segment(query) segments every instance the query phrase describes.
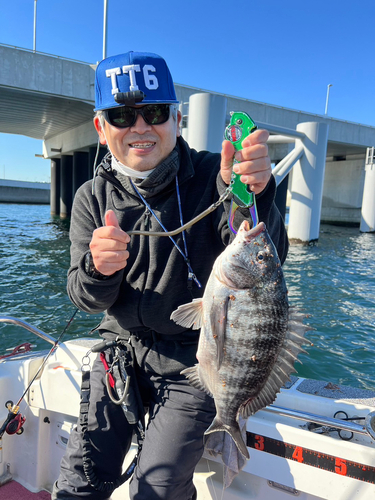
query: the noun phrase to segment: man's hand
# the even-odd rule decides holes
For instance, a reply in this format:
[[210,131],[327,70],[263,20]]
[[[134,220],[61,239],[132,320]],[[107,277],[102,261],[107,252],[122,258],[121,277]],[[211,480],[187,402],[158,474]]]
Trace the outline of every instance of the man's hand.
[[100,273],[109,276],[122,269],[126,266],[129,253],[127,250],[127,245],[130,241],[130,236],[120,228],[116,215],[112,210],[108,210],[105,215],[105,226],[96,229],[93,233],[92,240],[89,244],[95,267]]
[[233,144],[229,141],[225,140],[222,145],[221,159],[221,175],[224,182],[229,185],[230,183],[233,161],[233,156],[239,163],[234,165],[233,170],[237,173],[241,175],[241,181],[250,186],[250,190],[256,194],[261,193],[269,181],[272,172],[270,159],[268,155],[268,147],[266,143],[270,134],[265,130],[258,129],[243,140],[242,144],[243,150],[235,152]]

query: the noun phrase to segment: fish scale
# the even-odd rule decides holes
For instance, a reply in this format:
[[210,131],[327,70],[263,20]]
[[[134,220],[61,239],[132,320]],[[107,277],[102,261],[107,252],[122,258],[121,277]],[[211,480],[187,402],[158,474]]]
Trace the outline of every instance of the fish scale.
[[170,316],[177,323],[187,328],[201,329],[197,354],[198,364],[182,372],[193,386],[203,390],[214,398],[217,415],[205,435],[224,431],[230,435],[244,457],[249,458],[247,447],[241,435],[239,424],[240,417],[245,419],[260,409],[272,403],[292,372],[299,353],[303,351],[301,344],[305,343],[304,334],[311,328],[303,324],[304,316],[289,305],[286,286],[277,252],[263,222],[251,229],[248,221],[244,221],[233,241],[216,260],[202,299],[194,299],[191,303],[182,305]]

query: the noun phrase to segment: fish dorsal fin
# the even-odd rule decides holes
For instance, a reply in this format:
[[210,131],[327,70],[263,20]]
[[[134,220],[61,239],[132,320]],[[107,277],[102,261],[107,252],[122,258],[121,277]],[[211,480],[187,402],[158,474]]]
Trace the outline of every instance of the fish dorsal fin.
[[225,334],[226,328],[229,298],[225,296],[225,298],[214,304],[212,307],[210,315],[210,320],[212,335],[214,339],[216,344],[217,356],[217,370],[219,370],[223,361],[224,353]]
[[263,387],[257,396],[246,403],[241,407],[239,411],[242,416],[246,418],[268,405],[273,403],[282,386],[290,379],[290,374],[295,371],[294,364],[298,359],[298,355],[302,352],[306,352],[300,345],[310,343],[304,337],[305,333],[312,328],[302,323],[302,319],[306,316],[296,313],[296,309],[292,308],[289,311],[289,317],[288,330],[275,363]]
[[201,328],[203,320],[203,301],[200,297],[199,299],[195,299],[190,303],[185,304],[181,305],[174,311],[172,313],[170,318],[178,324],[186,328],[199,329]]

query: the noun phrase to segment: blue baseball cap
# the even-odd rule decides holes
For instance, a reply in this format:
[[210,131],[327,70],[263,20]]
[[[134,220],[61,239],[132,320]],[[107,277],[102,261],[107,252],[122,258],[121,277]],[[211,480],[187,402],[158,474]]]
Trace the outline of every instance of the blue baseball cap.
[[171,74],[164,59],[155,53],[131,52],[109,57],[101,61],[96,68],[95,81],[95,107],[94,111],[103,110],[125,105],[130,105],[156,103],[178,103]]

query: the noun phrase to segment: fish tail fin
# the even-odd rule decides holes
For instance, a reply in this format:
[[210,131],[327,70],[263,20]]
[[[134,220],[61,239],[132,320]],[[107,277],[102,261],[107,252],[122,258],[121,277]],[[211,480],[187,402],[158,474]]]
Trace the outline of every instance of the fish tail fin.
[[237,447],[241,453],[246,459],[250,458],[249,452],[241,434],[240,428],[236,421],[234,425],[229,425],[222,423],[216,416],[210,427],[206,430],[205,435],[211,434],[215,432],[224,432],[228,433],[235,443]]

